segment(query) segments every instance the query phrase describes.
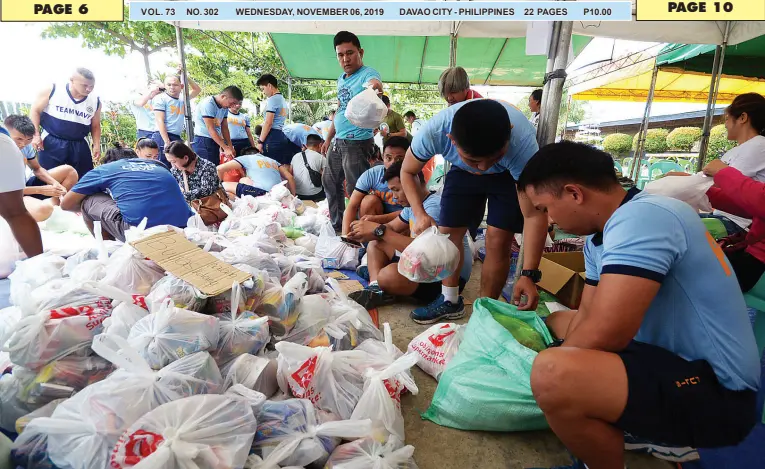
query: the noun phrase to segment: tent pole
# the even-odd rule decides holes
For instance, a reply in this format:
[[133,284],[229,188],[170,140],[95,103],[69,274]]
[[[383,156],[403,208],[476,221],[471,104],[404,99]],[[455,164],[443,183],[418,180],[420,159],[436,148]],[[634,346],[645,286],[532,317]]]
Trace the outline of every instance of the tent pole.
[[550,50],[554,51],[554,55],[549,56],[548,65],[549,70],[545,77],[545,84],[539,126],[537,133],[537,140],[540,147],[549,144],[554,143],[557,132],[557,127],[564,84],[567,75],[565,70],[568,63],[568,55],[572,36],[573,22],[556,22],[553,31]]
[[456,54],[457,42],[457,38],[456,34],[452,33],[450,36],[450,48],[449,67],[455,67],[456,65]]
[[707,155],[710,133],[719,86],[723,69],[724,60],[730,29],[731,22],[727,20],[723,38],[722,44],[717,46],[715,51],[712,74],[709,90],[709,94],[702,132],[702,137],[696,171],[698,172],[702,170]]
[[189,87],[184,85],[188,82],[187,77],[183,34],[182,29],[179,25],[179,23],[175,23],[177,47],[180,59],[182,84],[184,84],[183,90],[184,96],[184,111],[186,122],[186,126],[187,138],[190,143],[194,138],[194,133],[193,122],[191,112],[191,107],[189,97]]
[[293,88],[292,83],[292,79],[289,75],[287,79],[288,83],[288,101],[289,105],[288,112],[288,119],[291,124],[292,122],[292,109],[293,105],[292,100],[292,92]]
[[642,120],[635,153],[630,171],[630,177],[637,185],[637,179],[640,173],[640,169],[642,162],[642,156],[645,144],[647,133],[651,109],[655,91],[655,88],[659,70],[658,65],[658,60],[656,60],[653,68],[651,82],[644,112],[643,120]]

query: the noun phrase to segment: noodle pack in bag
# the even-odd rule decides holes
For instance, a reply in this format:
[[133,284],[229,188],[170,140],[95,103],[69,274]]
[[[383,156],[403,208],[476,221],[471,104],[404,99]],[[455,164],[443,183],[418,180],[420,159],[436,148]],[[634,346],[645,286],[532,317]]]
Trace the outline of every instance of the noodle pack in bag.
[[177,277],[171,274],[167,274],[155,283],[150,292],[146,297],[148,305],[163,303],[167,298],[171,299],[176,307],[197,312],[201,312],[205,306],[208,297],[202,293],[192,285]]
[[440,233],[436,227],[431,227],[415,238],[402,253],[398,265],[398,272],[409,280],[419,283],[431,283],[441,281],[451,276],[459,268],[460,250],[452,243],[447,235]]
[[259,455],[268,462],[267,468],[277,464],[285,466],[304,466],[321,467],[338,444],[341,438],[351,439],[369,436],[373,434],[371,421],[337,421],[337,417],[314,408],[310,401],[303,399],[289,399],[284,401],[266,401],[257,415],[258,427],[255,437],[254,446]]
[[38,406],[46,404],[56,399],[67,398],[91,384],[105,379],[114,369],[110,362],[98,356],[88,356],[84,357],[68,356],[52,362],[41,369],[18,393],[18,398],[31,406]]
[[243,311],[238,307],[242,296],[242,288],[238,283],[234,283],[231,292],[231,306],[230,311],[217,316],[219,320],[219,338],[213,354],[218,364],[224,364],[243,354],[257,354],[262,351],[270,340],[269,325],[269,317],[260,317],[249,311]]
[[208,353],[202,352],[187,356],[156,372],[122,339],[112,336],[98,335],[93,342],[93,350],[120,367],[106,379],[89,386],[65,401],[56,408],[50,418],[39,418],[32,420],[20,437],[33,439],[36,433],[47,440],[47,453],[52,463],[58,467],[76,469],[103,469],[108,467],[113,449],[121,435],[135,422],[147,413],[163,404],[193,395],[219,392],[222,380],[218,368]]
[[221,371],[225,378],[224,385],[224,389],[228,389],[238,384],[250,389],[261,393],[267,397],[273,396],[278,389],[277,374],[277,361],[263,357],[244,353],[223,367]]
[[202,314],[174,307],[171,300],[166,300],[158,311],[138,321],[131,330],[127,340],[149,364],[151,368],[157,370],[181,358],[194,353],[213,349],[217,346],[219,338],[219,320],[215,317]]
[[[269,277],[266,272],[244,264],[235,264],[234,267],[252,275],[252,277],[241,284],[242,288],[242,293],[239,300],[239,311],[254,311],[257,305],[261,301],[261,297],[266,286],[269,281]],[[231,311],[232,299],[232,289],[220,294],[209,299],[207,306],[207,313],[217,315],[226,313]]]
[[131,468],[196,469],[218,469],[243,467],[247,459],[257,427],[257,422],[250,403],[239,395],[228,394],[224,395],[195,395],[164,404],[150,411],[128,428],[117,442],[112,453],[109,467],[117,469]]
[[296,322],[298,317],[298,311],[297,306],[302,298],[305,294],[307,287],[307,276],[302,273],[296,273],[283,287],[268,282],[259,302],[256,306],[254,311],[260,316],[268,316],[271,320],[270,326],[273,334],[277,336],[284,336],[292,329]]

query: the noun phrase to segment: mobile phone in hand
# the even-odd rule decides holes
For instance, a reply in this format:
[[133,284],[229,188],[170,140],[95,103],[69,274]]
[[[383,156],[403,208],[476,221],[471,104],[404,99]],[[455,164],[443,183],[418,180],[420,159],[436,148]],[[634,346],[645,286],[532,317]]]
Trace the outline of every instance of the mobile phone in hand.
[[348,238],[342,235],[341,240],[342,242],[352,247],[357,248],[362,248],[363,246],[359,243]]

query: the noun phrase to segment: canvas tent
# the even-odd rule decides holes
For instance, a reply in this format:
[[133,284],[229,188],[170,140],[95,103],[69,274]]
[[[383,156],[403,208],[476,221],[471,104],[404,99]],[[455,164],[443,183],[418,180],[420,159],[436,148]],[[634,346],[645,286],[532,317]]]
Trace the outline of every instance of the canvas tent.
[[[569,95],[578,100],[626,101],[645,102],[648,97],[655,60],[658,65],[658,73],[652,101],[699,103],[707,103],[715,52],[715,45],[694,45],[670,44],[662,48],[657,47],[616,59],[595,70],[572,79]],[[765,93],[765,35],[727,47],[716,103],[729,104],[737,95],[749,92]]]

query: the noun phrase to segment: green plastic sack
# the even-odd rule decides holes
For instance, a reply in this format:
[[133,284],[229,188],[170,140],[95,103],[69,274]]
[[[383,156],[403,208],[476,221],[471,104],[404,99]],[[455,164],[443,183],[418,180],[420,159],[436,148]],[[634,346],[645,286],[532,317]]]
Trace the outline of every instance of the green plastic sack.
[[724,225],[721,220],[714,218],[701,218],[703,223],[710,234],[716,241],[727,236],[729,235]]
[[518,311],[515,306],[487,298],[480,298],[474,303],[473,312],[465,330],[463,340],[457,353],[442,374],[431,405],[422,417],[440,425],[465,430],[498,431],[523,431],[545,429],[548,425],[532,394],[530,383],[531,368],[537,353],[523,346],[501,325],[492,317],[492,313],[501,314],[523,320],[541,334],[546,344],[550,344],[553,340],[543,321],[532,311]]

